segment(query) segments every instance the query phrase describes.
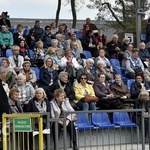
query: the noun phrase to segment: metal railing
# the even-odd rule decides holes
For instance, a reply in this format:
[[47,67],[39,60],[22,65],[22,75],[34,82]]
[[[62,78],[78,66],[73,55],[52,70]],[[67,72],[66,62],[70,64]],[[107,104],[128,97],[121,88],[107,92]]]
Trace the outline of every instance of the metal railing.
[[[66,123],[66,117],[68,113],[72,114],[76,113],[79,117],[81,113],[86,115],[82,120],[83,124],[87,116],[89,123],[95,127],[87,129],[86,126],[81,129],[78,125],[79,119],[75,123],[74,122],[77,136],[77,143],[78,147],[82,150],[110,150],[130,150],[128,149],[137,150],[150,150],[150,144],[149,135],[146,139],[145,134],[146,132],[150,132],[150,125],[149,127],[150,119],[150,115],[144,113],[144,109],[127,109],[123,110],[108,110],[84,111],[68,112],[64,112],[63,118],[57,118],[53,119],[49,117],[49,114],[3,114],[3,124],[2,122],[3,129],[3,150],[18,150],[22,148],[22,146],[26,145],[28,150],[30,150],[30,145],[33,145],[33,149],[39,148],[39,150],[43,150],[44,144],[43,140],[47,140],[45,149],[49,150],[54,147],[51,134],[47,134],[46,139],[43,138],[43,117],[46,121],[46,128],[50,129],[50,124],[55,123],[55,129],[59,128],[58,127],[59,121],[64,122],[62,129],[62,133],[59,138],[58,130],[55,130],[49,133],[54,132],[55,136],[55,150],[61,149],[65,150],[72,148],[71,140],[68,140]],[[34,131],[36,131],[35,126],[35,121],[36,123],[35,117],[38,121],[38,141],[35,142],[33,138],[33,144],[31,144],[30,137],[30,133],[25,133],[21,135],[17,133],[12,129],[14,129],[13,120],[15,118],[29,118],[33,118],[33,120],[31,119],[32,124],[32,137],[37,137],[33,135]],[[122,126],[118,124],[114,121],[114,115],[117,111],[120,117],[122,112],[126,112],[130,120],[134,125],[129,126],[127,122]],[[94,114],[107,114],[106,118],[102,118],[101,116],[95,120],[96,122],[105,121],[99,127],[98,124],[94,124],[92,118]],[[105,120],[108,115],[109,123],[115,126],[110,126],[106,127]],[[148,129],[145,130],[145,123],[147,120]],[[15,140],[19,142],[14,147],[14,142]],[[20,140],[23,136],[26,141]],[[144,141],[148,138],[148,144]],[[46,115],[46,117],[43,116]]]

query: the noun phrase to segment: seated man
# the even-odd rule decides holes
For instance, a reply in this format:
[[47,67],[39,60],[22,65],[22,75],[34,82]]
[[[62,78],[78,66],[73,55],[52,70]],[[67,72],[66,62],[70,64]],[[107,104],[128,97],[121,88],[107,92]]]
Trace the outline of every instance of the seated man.
[[130,92],[127,87],[123,82],[122,84],[121,76],[120,74],[116,74],[114,78],[115,80],[115,82],[111,84],[111,85],[110,87],[112,92],[117,99],[118,97],[118,101],[119,100],[124,104],[126,104],[122,107],[124,108],[128,106],[129,107],[131,106],[132,108],[133,104],[131,103],[134,103],[134,100],[129,98],[131,97]]
[[131,58],[130,56],[126,61],[126,65],[125,63],[126,69],[126,77],[130,79],[135,79],[135,74],[138,73],[142,73],[144,71],[144,67],[142,62],[141,59],[140,60],[138,53],[139,55],[139,50],[135,49],[133,49],[132,52]]

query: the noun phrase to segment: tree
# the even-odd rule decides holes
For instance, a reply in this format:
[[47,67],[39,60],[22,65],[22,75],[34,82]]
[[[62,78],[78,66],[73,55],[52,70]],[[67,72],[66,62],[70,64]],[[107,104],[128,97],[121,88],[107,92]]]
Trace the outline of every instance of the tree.
[[73,19],[72,28],[75,28],[76,27],[77,17],[77,10],[78,12],[81,8],[84,3],[85,5],[84,0],[65,0],[66,3],[64,4],[66,5],[70,4],[71,6],[72,17]]
[[58,0],[58,2],[56,14],[55,23],[56,21],[56,27],[58,24],[60,11],[61,9],[61,0]]
[[[124,31],[132,32],[135,31],[136,23],[136,19],[135,0],[117,0],[113,1],[107,0],[90,0],[91,2],[91,4],[87,5],[88,8],[95,9],[95,8],[98,9],[98,15],[97,13],[98,18],[109,21],[107,25],[112,27],[112,28],[116,29],[117,33],[118,32],[123,30]],[[146,18],[145,17],[145,14],[148,10],[150,6],[150,4],[149,0],[141,0],[141,6],[143,9],[142,19]]]

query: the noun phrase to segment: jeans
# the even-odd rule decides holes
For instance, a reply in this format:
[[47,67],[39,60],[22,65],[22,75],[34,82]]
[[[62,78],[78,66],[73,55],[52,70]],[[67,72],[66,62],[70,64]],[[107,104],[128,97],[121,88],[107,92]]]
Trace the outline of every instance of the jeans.
[[81,108],[79,109],[86,110],[96,110],[96,107],[94,102],[89,103],[79,100],[77,103],[77,105]]

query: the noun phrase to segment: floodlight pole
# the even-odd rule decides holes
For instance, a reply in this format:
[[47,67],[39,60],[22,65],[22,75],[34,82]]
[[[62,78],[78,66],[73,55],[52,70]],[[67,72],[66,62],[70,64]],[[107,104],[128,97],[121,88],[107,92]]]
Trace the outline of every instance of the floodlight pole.
[[137,46],[136,44],[137,48],[138,48],[141,41],[141,15],[143,12],[143,10],[141,8],[141,0],[135,0],[135,2],[136,8],[135,6],[136,10],[136,34]]

